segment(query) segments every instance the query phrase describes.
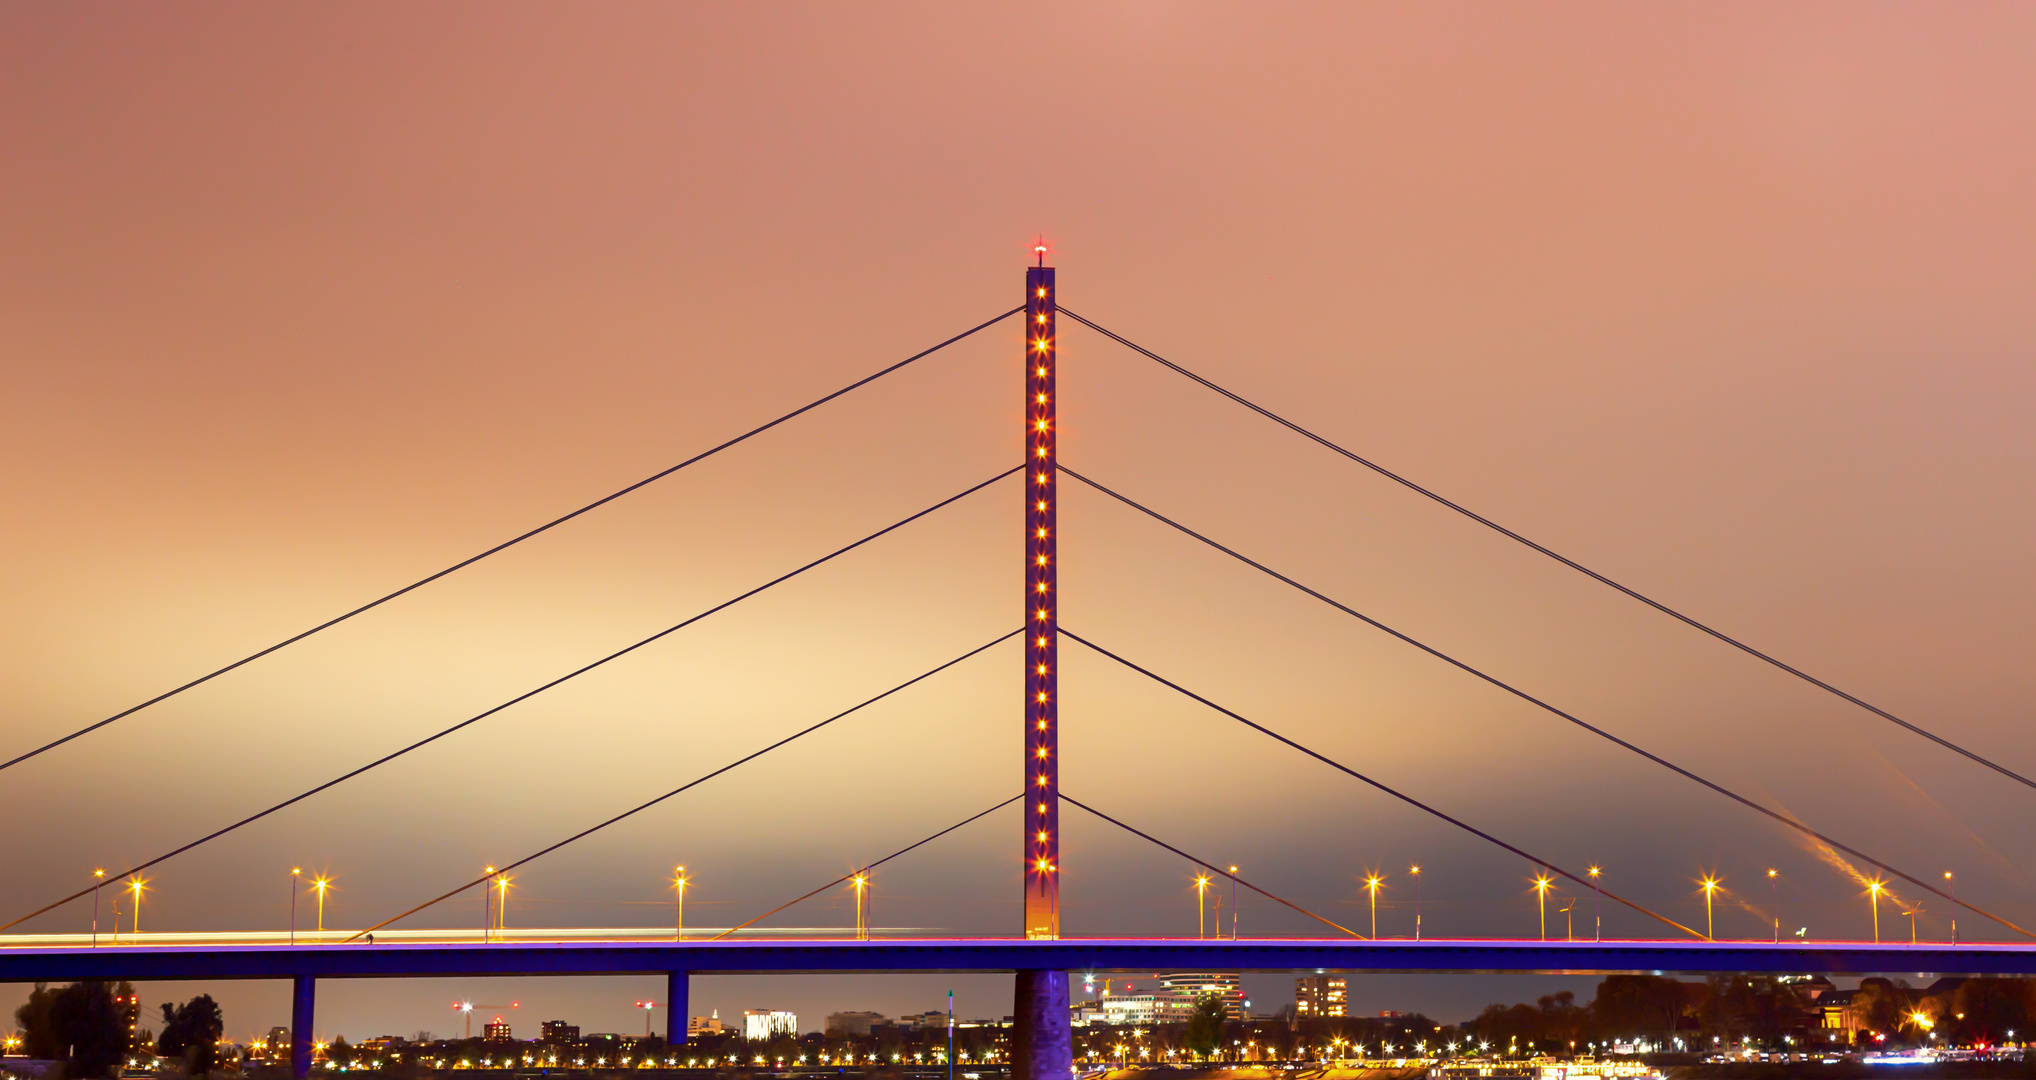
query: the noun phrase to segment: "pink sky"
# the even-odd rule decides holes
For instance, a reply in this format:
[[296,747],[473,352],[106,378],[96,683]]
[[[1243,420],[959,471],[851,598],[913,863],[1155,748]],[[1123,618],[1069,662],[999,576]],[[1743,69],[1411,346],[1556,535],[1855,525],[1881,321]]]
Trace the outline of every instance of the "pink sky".
[[[0,26],[0,757],[78,727],[534,525],[1017,304],[1030,240],[1050,239],[1066,305],[1580,560],[1954,739],[2029,771],[2036,591],[2036,10],[2026,5],[1216,5],[1011,6],[7,6]],[[1014,328],[969,344],[366,618],[0,776],[0,811],[16,833],[0,895],[8,917],[553,677],[1016,463],[1020,356]],[[1910,868],[1950,870],[2005,913],[2036,920],[2026,791],[1583,581],[1072,326],[1064,334],[1065,462],[1570,710]],[[366,924],[865,697],[1017,624],[1018,495],[997,491],[155,874],[160,927],[280,926],[289,864],[337,873],[336,921]],[[1766,867],[1782,866],[1818,932],[1865,934],[1856,885],[1769,825],[1070,485],[1063,509],[1066,625],[1553,859],[1602,863],[1633,894],[1694,919],[1693,877],[1715,870],[1760,902]],[[697,868],[700,919],[744,917],[1001,798],[1018,783],[1018,659],[999,654],[527,872],[531,925],[653,919],[670,863]],[[1422,861],[1439,917],[1463,933],[1530,933],[1523,868],[1072,648],[1066,670],[1066,790],[1345,913],[1360,871]],[[1069,814],[1067,920],[1073,932],[1186,930],[1185,866]],[[887,919],[987,933],[1016,926],[1015,825],[999,820],[890,875]],[[362,1002],[362,1026],[426,1027]]]

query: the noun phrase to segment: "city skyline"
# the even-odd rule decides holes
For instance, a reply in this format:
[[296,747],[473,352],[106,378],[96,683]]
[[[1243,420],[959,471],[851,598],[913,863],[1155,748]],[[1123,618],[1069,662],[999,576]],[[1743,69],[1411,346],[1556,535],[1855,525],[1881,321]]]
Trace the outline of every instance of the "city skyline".
[[[2025,773],[2036,514],[2029,317],[2035,30],[2019,8],[1758,11],[1288,12],[1135,5],[1057,16],[1081,33],[1041,54],[1020,15],[513,11],[6,13],[1,266],[12,391],[0,405],[9,500],[0,690],[8,758],[482,549],[1010,309],[1041,237],[1066,305],[1536,539]],[[0,887],[7,919],[557,676],[1018,463],[1022,336],[1006,324],[506,554],[0,775],[0,813],[35,826]],[[1960,895],[2033,925],[2026,791],[1467,524],[1064,319],[1065,463],[1676,761],[1922,874],[1956,873]],[[282,930],[315,876],[327,925],[360,930],[904,680],[1015,624],[1020,503],[996,487],[594,675],[149,873],[143,930]],[[1552,860],[1604,867],[1606,885],[1697,926],[1713,878],[1718,936],[1908,934],[1862,893],[1872,874],[1068,484],[1063,522],[1065,625]],[[663,926],[673,866],[689,867],[688,924],[730,927],[1017,791],[1019,645],[1010,642],[798,746],[517,872],[504,927]],[[1061,744],[1066,792],[1351,926],[1369,926],[1365,877],[1384,874],[1380,934],[1410,936],[1413,864],[1429,935],[1536,935],[1535,866],[1430,822],[1196,705],[1068,649]],[[1196,865],[1074,812],[1063,819],[1067,934],[1194,934]],[[876,873],[877,925],[1004,935],[1018,923],[1012,807]],[[1223,900],[1245,935],[1315,932],[1268,900]],[[777,926],[853,925],[839,890],[787,911]],[[328,988],[338,1029],[368,993],[443,1001],[439,987]],[[476,926],[490,917],[476,892],[403,925]],[[1037,110],[1054,132],[1035,160],[1003,128]],[[287,988],[214,988],[235,1023]],[[78,902],[19,929],[77,934],[94,916]],[[800,1016],[897,1002],[816,1001],[780,980]],[[1927,899],[1917,934],[1949,937],[1947,905]],[[1608,935],[1656,932],[1608,905]],[[606,988],[561,989],[596,1016]],[[1967,941],[2004,932],[1967,915]]]

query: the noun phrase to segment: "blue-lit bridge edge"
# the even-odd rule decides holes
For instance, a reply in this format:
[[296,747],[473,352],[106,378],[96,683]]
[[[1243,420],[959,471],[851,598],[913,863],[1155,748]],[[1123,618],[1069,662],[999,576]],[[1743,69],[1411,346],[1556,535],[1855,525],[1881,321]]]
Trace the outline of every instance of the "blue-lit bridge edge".
[[167,946],[15,949],[0,953],[0,982],[124,979],[135,981],[836,973],[993,973],[1032,970],[1086,971],[1227,970],[1246,972],[1334,971],[1391,974],[1822,974],[1846,976],[1889,974],[1988,976],[2036,975],[2036,947],[2018,943],[1949,944],[1787,943],[1664,941],[1566,942],[1497,940],[1373,941],[1342,939],[1211,940],[1128,938],[1060,939],[956,938],[897,941],[848,940],[690,943],[594,943]]

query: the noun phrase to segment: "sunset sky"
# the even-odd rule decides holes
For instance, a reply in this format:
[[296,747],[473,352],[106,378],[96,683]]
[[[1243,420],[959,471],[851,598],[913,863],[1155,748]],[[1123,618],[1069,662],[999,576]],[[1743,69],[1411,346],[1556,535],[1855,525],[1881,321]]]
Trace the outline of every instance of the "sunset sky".
[[[88,724],[517,534],[1018,305],[1033,241],[1049,244],[1063,305],[1587,565],[2016,770],[2036,771],[2036,199],[2036,8],[2025,4],[1175,4],[5,5],[0,28],[0,760]],[[1010,321],[554,532],[0,775],[1,922],[530,689],[1017,464],[1022,436],[1020,331]],[[2036,920],[2036,794],[1667,619],[1064,321],[1062,461],[1338,599],[1715,780],[2018,920]],[[291,865],[334,875],[329,924],[367,926],[918,674],[1019,624],[1021,497],[1009,481],[612,665],[153,871],[143,930],[283,928]],[[1061,514],[1065,626],[1552,861],[1606,866],[1607,884],[1686,922],[1701,918],[1700,875],[1724,877],[1720,937],[1769,933],[1768,867],[1782,871],[1784,921],[1827,939],[1871,932],[1860,872],[1754,815],[1070,482]],[[1020,655],[1011,644],[518,873],[511,924],[665,926],[672,865],[692,868],[689,923],[735,923],[1016,793],[1021,779]],[[1382,932],[1411,932],[1407,865],[1420,862],[1430,935],[1532,935],[1532,869],[1071,644],[1064,652],[1064,790],[1329,915],[1360,919],[1365,871],[1391,874]],[[556,1012],[590,1030],[633,1031],[648,979],[350,985],[322,989],[319,1037],[457,1030],[446,1001],[520,994],[519,1036]],[[880,872],[876,922],[975,935],[1018,929],[1015,809]],[[1066,810],[1064,926],[1072,935],[1193,933],[1192,865]],[[693,1008],[922,1011],[952,982],[964,1016],[1009,1013],[1009,976],[960,979],[696,980]],[[1450,1022],[1559,980],[1369,979],[1354,1008],[1423,1008]],[[285,986],[219,987],[233,1038],[288,1022]],[[774,920],[782,926],[845,926],[847,901],[829,896]],[[1266,902],[1244,904],[1243,933],[1313,932]],[[477,897],[441,905],[412,925],[477,926]],[[83,931],[90,906],[74,904],[20,929]],[[1607,908],[1608,934],[1655,935],[1656,925]],[[1930,898],[1918,933],[1945,937],[1947,906]],[[2008,932],[1965,914],[1965,938]],[[1264,1008],[1290,985],[1253,981]]]

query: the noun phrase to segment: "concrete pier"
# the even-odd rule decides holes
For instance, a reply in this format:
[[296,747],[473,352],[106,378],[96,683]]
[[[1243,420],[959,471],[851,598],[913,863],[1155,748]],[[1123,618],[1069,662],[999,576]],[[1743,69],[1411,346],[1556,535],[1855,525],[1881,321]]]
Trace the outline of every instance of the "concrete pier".
[[1071,1080],[1073,1072],[1069,1006],[1068,973],[1063,970],[1021,970],[1015,973],[1013,1028],[1010,1049],[1011,1080]]

